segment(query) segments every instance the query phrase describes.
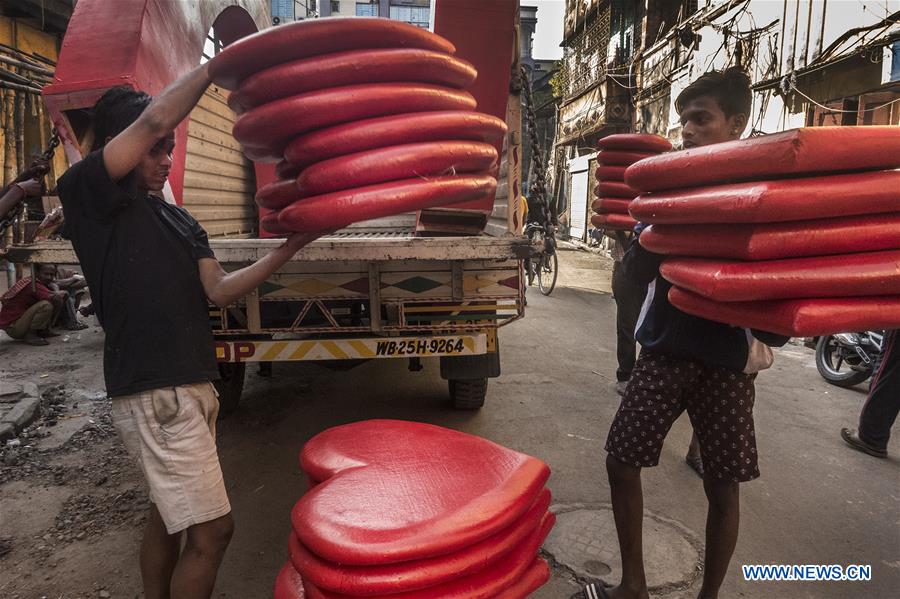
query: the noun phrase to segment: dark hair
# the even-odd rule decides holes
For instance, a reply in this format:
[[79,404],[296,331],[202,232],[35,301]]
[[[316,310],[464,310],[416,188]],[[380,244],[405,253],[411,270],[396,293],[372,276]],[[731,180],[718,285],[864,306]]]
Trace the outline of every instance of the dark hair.
[[93,150],[101,149],[105,144],[107,139],[116,136],[137,120],[153,99],[149,95],[126,86],[112,87],[105,92],[95,105],[92,112],[94,133]]
[[722,71],[714,70],[706,73],[694,81],[679,94],[675,102],[676,111],[680,114],[687,103],[701,96],[709,96],[714,99],[727,118],[740,113],[749,115],[752,103],[751,80],[747,73],[739,67],[730,67]]
[[45,267],[49,267],[54,269],[54,271],[58,271],[57,265],[52,263],[34,263],[34,272],[37,273],[41,271]]

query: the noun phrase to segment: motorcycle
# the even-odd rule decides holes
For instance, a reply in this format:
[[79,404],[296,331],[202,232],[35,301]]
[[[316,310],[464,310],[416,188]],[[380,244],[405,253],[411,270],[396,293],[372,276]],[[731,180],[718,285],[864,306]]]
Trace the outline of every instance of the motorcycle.
[[820,375],[828,382],[839,387],[850,388],[865,381],[873,375],[882,355],[884,331],[864,331],[853,333],[842,333],[819,337],[812,340],[816,353],[816,365]]

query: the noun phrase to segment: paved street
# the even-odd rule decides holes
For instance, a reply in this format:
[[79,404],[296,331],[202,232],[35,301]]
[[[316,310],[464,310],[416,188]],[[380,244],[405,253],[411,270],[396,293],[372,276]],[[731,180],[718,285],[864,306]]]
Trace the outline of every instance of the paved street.
[[[503,376],[491,382],[487,404],[479,413],[453,412],[448,406],[446,386],[432,362],[420,373],[407,372],[405,363],[373,361],[341,374],[310,364],[276,364],[271,380],[250,375],[241,410],[220,425],[220,453],[238,527],[220,575],[216,596],[236,599],[265,597],[286,554],[290,507],[305,491],[296,456],[305,439],[330,426],[370,418],[416,419],[473,433],[546,460],[554,470],[550,482],[561,523],[550,556],[569,565],[555,568],[553,580],[535,595],[538,599],[564,599],[576,590],[573,571],[616,576],[617,542],[609,518],[609,490],[605,479],[603,443],[619,400],[613,385],[615,365],[614,305],[609,293],[610,262],[592,253],[562,251],[560,285],[549,299],[530,289],[526,318],[502,330]],[[762,478],[743,486],[741,535],[722,598],[893,598],[900,587],[900,459],[877,460],[849,450],[838,437],[839,427],[854,424],[865,396],[862,389],[846,390],[827,385],[815,370],[812,351],[793,344],[778,352],[775,367],[759,376],[756,414]],[[0,478],[4,530],[0,535],[10,537],[13,550],[0,560],[0,597],[135,597],[139,586],[136,566],[140,513],[48,550],[43,535],[60,511],[72,507],[72,497],[124,496],[137,486],[137,475],[118,457],[122,451],[113,437],[97,432],[92,443],[69,444],[48,454],[48,469],[35,467],[35,473]],[[664,449],[660,467],[644,473],[649,579],[661,589],[653,595],[674,599],[696,595],[706,509],[701,482],[682,461],[691,433],[686,417],[677,422]],[[55,340],[54,354],[0,340],[1,377],[33,378],[43,389],[68,381],[70,394],[86,394],[100,385],[99,332],[63,343]],[[740,564],[872,564],[872,583],[743,583]],[[82,397],[79,417],[60,422],[37,448],[71,432],[72,422],[103,428],[100,401],[87,412]],[[53,468],[73,471],[84,462],[95,464],[94,470],[70,479]],[[97,470],[110,471],[110,481],[96,484]],[[140,507],[141,498],[127,496]]]

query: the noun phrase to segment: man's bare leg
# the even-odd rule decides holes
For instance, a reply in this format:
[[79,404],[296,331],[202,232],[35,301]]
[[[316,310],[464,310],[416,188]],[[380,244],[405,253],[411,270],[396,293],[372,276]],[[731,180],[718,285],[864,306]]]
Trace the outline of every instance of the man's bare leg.
[[736,545],[739,528],[739,484],[735,482],[714,482],[704,479],[704,487],[709,503],[706,531],[706,541],[703,583],[697,599],[716,599],[725,576]]
[[149,519],[145,529],[140,554],[140,563],[145,599],[169,599],[172,575],[177,562],[180,548],[181,533],[169,534],[155,505],[151,504]]
[[171,599],[209,599],[213,591],[218,569],[233,532],[234,524],[231,513],[214,520],[192,526],[187,529],[187,539],[171,580]]
[[620,549],[622,565],[622,579],[620,585],[608,591],[609,597],[613,599],[645,599],[649,598],[643,561],[642,542],[643,501],[640,468],[625,464],[608,454],[606,462],[614,515]]

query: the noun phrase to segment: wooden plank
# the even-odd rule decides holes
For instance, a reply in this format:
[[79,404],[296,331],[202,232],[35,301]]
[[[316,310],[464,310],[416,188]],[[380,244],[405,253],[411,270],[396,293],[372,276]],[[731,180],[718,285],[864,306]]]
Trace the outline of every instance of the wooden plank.
[[201,223],[208,222],[235,220],[252,220],[257,218],[257,213],[253,206],[241,206],[224,208],[220,207],[205,207],[193,205],[188,208],[191,214]]
[[[255,181],[249,167],[249,163],[245,163],[244,161],[238,162],[211,156],[205,153],[197,153],[188,151],[186,165],[186,169],[193,171],[211,173],[219,176],[226,177],[248,181]],[[209,147],[204,149],[208,151]]]
[[233,120],[217,114],[204,106],[198,105],[191,113],[190,117],[192,122],[196,120],[219,130],[230,134],[233,127]]
[[240,154],[243,155],[242,147],[239,142],[233,138],[230,131],[224,132],[211,126],[205,124],[199,121],[191,121],[188,134],[189,142],[194,139],[199,141],[215,143]]
[[248,193],[255,193],[256,189],[255,184],[251,181],[222,176],[215,174],[186,170],[185,172],[184,185],[187,188],[198,188],[215,191],[221,190]]
[[196,188],[185,189],[183,201],[185,207],[192,206],[234,206],[253,205],[255,196],[251,193],[217,190],[211,190]]

